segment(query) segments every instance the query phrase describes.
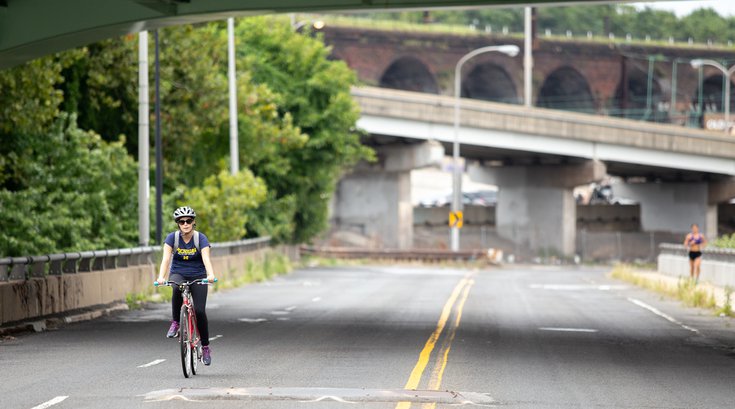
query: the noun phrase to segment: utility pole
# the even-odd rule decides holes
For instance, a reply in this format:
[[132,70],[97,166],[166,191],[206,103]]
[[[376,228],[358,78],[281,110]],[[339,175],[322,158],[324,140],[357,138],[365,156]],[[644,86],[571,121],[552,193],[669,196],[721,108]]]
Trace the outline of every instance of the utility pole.
[[139,68],[138,77],[139,84],[138,135],[138,161],[139,165],[138,176],[138,216],[139,238],[138,242],[140,246],[148,246],[150,235],[149,190],[150,183],[149,178],[149,103],[148,40],[148,31],[143,31],[139,33],[139,59],[138,64]]
[[235,175],[239,170],[238,127],[237,108],[236,76],[235,67],[235,54],[234,31],[234,18],[228,18],[228,68],[229,90],[230,139],[230,166],[231,174]]
[[162,242],[162,187],[163,171],[162,148],[161,128],[160,101],[160,69],[159,46],[159,39],[158,30],[154,30],[155,38],[155,119],[156,123],[155,138],[156,174],[156,240],[155,244],[159,246]]

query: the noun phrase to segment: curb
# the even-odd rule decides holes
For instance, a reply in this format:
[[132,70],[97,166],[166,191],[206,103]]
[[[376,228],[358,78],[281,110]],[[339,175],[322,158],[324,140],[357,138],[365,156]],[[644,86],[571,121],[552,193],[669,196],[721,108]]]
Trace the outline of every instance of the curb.
[[113,303],[115,304],[75,312],[58,316],[53,316],[45,318],[37,319],[16,323],[12,325],[0,327],[0,336],[7,336],[13,334],[28,332],[34,332],[39,333],[51,329],[55,329],[67,324],[91,320],[110,315],[115,312],[129,310],[127,303]]

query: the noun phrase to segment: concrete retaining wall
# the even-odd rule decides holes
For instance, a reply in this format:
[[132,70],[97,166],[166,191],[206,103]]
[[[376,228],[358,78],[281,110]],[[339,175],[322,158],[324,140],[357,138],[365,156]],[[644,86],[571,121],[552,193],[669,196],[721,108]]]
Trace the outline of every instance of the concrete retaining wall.
[[[709,282],[718,286],[729,286],[735,288],[735,251],[723,249],[704,249],[703,254],[701,267],[700,280]],[[657,264],[657,269],[659,273],[675,277],[689,278],[690,274],[689,260],[684,247],[679,245],[669,245],[661,245],[661,252],[658,257]]]
[[[446,206],[443,207],[414,207],[413,212],[413,222],[415,226],[419,225],[432,226],[448,226],[448,222],[450,207]],[[495,225],[495,206],[485,206],[465,205],[463,211],[464,224],[469,225]]]
[[584,229],[590,231],[621,231],[630,232],[641,231],[640,214],[640,205],[619,205],[577,205],[576,211],[577,225],[578,230]]
[[[86,308],[126,301],[126,294],[150,291],[158,272],[158,265],[149,263],[140,265],[106,270],[57,275],[4,282],[0,282],[0,325],[58,314]],[[282,247],[276,249],[264,248],[238,254],[211,257],[217,277],[223,280],[231,279],[244,275],[247,271],[248,262],[262,262],[268,252],[274,251],[293,256],[291,248]]]

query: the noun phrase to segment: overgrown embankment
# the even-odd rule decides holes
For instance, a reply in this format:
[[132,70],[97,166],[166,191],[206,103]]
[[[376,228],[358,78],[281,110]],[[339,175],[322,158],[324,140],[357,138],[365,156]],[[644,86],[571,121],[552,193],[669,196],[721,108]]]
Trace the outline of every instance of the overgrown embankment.
[[658,293],[670,298],[680,300],[687,306],[708,309],[719,315],[735,316],[732,307],[732,296],[733,290],[730,286],[723,289],[704,283],[697,284],[692,280],[683,277],[677,278],[665,276],[652,272],[639,271],[628,265],[617,265],[610,274],[611,278],[619,279]]

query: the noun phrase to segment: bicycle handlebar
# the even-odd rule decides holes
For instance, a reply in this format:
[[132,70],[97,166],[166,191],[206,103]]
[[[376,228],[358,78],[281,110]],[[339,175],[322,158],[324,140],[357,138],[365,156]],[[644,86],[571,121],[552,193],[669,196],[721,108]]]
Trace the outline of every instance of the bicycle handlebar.
[[[208,279],[204,278],[205,279],[198,279],[191,281],[186,281],[179,283],[172,281],[166,281],[165,285],[164,283],[163,285],[165,286],[182,285],[191,285],[196,284],[205,285],[209,285],[210,283]],[[157,282],[159,281],[154,281],[154,286],[157,287],[161,285]],[[211,283],[213,284],[219,281],[216,277]]]

